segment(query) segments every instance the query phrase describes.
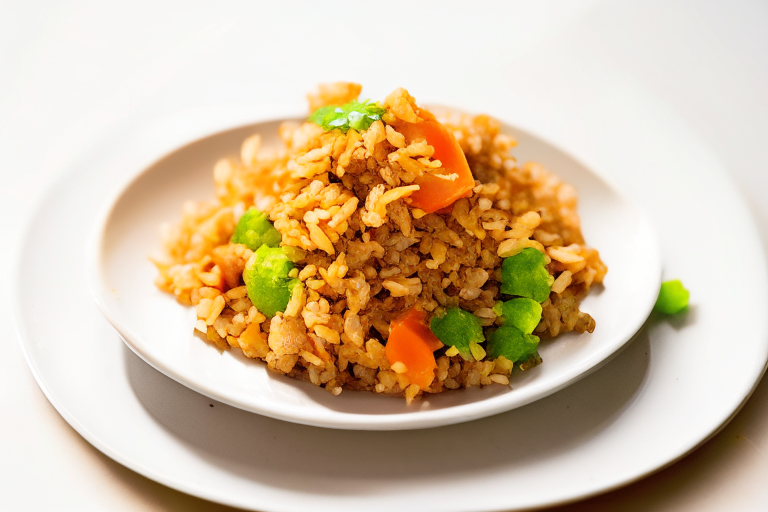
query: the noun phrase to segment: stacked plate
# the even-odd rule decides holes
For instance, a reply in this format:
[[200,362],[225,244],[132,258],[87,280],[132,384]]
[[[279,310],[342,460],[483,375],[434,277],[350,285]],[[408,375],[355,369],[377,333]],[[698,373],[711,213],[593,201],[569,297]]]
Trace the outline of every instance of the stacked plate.
[[[643,190],[627,190],[611,169],[592,170],[545,140],[521,129],[504,125],[518,140],[517,159],[539,161],[578,188],[585,239],[599,249],[609,269],[603,288],[582,303],[598,324],[594,334],[562,336],[541,346],[543,364],[512,379],[509,387],[495,386],[443,393],[406,407],[404,400],[348,390],[335,397],[313,385],[270,374],[261,363],[201,342],[192,332],[196,313],[155,288],[151,256],[159,251],[158,225],[176,219],[182,202],[212,197],[212,166],[220,157],[237,153],[242,139],[259,132],[267,145],[275,142],[277,124],[288,116],[264,112],[260,121],[241,125],[236,114],[180,122],[171,118],[107,142],[54,188],[31,223],[18,267],[17,321],[28,362],[46,395],[67,421],[91,443],[117,461],[161,483],[210,500],[250,509],[294,510],[365,506],[366,510],[388,510],[407,502],[424,509],[485,510],[528,508],[573,500],[623,485],[678,459],[716,432],[741,406],[762,374],[768,355],[765,320],[745,326],[741,318],[759,317],[768,302],[764,291],[755,292],[748,285],[765,274],[765,265],[754,228],[735,191],[711,161],[695,182],[697,194],[690,194],[690,171],[683,169],[663,187],[664,169],[649,166]],[[662,266],[673,270],[692,292],[692,305],[685,315],[668,318],[649,316],[662,275]],[[738,254],[705,240],[717,232],[728,232],[740,245]],[[731,211],[727,222],[698,199],[717,194],[721,210]],[[59,306],[39,316],[49,297]]]

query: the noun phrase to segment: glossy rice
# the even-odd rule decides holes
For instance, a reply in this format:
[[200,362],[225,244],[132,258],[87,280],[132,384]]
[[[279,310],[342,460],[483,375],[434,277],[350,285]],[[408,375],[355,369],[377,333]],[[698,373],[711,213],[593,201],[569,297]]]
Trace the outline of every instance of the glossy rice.
[[[391,322],[414,305],[431,315],[457,306],[476,315],[486,332],[501,324],[492,307],[500,300],[501,259],[530,246],[542,252],[554,282],[534,333],[544,342],[565,332],[593,332],[596,321],[578,307],[593,285],[601,284],[607,270],[596,250],[586,245],[581,233],[576,190],[537,163],[518,163],[512,154],[516,139],[500,131],[500,123],[485,115],[453,115],[438,117],[453,133],[467,159],[476,183],[469,197],[457,200],[448,211],[427,214],[409,204],[415,177],[438,166],[426,141],[410,143],[386,119],[409,121],[421,110],[405,89],[397,89],[382,102],[387,114],[364,131],[325,131],[315,123],[283,123],[278,132],[285,146],[278,149],[262,148],[258,134],[244,140],[239,157],[221,159],[213,170],[214,200],[184,204],[181,221],[164,229],[165,259],[156,262],[159,272],[156,285],[197,310],[195,329],[201,337],[223,349],[240,349],[247,357],[262,360],[272,371],[308,381],[338,395],[345,388],[403,396],[410,402],[425,394],[473,386],[508,385],[510,376],[542,361],[537,357],[516,365],[503,358],[448,356],[443,349],[437,351],[435,377],[426,389],[415,385],[397,365],[390,365],[385,352]],[[267,319],[249,300],[241,274],[252,253],[246,246],[229,242],[239,217],[252,205],[266,213],[282,236],[282,245],[297,248],[293,274],[299,281],[285,311]],[[360,85],[341,83],[322,86],[309,96],[310,112],[325,105],[340,105],[358,97]]]

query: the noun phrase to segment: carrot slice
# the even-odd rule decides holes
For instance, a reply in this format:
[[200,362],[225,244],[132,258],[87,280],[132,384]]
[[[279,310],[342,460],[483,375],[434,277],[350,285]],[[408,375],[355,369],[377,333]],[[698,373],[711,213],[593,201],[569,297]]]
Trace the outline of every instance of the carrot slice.
[[435,336],[426,324],[426,313],[413,307],[401,317],[391,323],[389,336],[386,346],[386,356],[391,366],[399,361],[408,369],[405,373],[411,383],[418,385],[421,389],[428,387],[432,382],[435,375],[434,371],[437,367],[433,352],[444,346],[441,341]]
[[423,139],[434,148],[433,158],[441,161],[443,170],[441,174],[457,174],[457,178],[453,180],[444,179],[430,173],[426,173],[414,181],[421,188],[410,196],[411,205],[428,213],[438,211],[451,205],[460,198],[469,196],[475,185],[475,181],[464,154],[460,146],[451,132],[441,123],[437,121],[431,113],[424,109],[420,109],[419,114],[424,120],[418,123],[398,122],[394,127],[403,134],[408,144],[418,139]]

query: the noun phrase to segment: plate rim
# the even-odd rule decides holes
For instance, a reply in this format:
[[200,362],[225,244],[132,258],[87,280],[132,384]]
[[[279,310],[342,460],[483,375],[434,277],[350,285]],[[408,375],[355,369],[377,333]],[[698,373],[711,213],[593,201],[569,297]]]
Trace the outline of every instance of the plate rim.
[[[319,418],[304,413],[301,407],[272,408],[239,401],[227,394],[206,386],[167,366],[150,352],[140,336],[123,324],[109,306],[104,297],[105,290],[109,289],[102,271],[101,256],[107,226],[120,198],[158,163],[202,141],[247,128],[269,123],[302,119],[293,111],[280,116],[273,113],[251,121],[220,127],[178,144],[164,145],[165,149],[157,156],[128,175],[103,204],[89,235],[86,251],[89,271],[87,281],[90,294],[102,314],[119,334],[122,340],[134,354],[163,374],[194,391],[237,408],[276,419],[317,427],[347,430],[408,430],[430,428],[472,421],[521,407],[551,395],[577,382],[603,366],[619,354],[643,328],[652,310],[658,291],[658,286],[651,290],[642,313],[637,316],[639,323],[626,329],[616,338],[620,341],[611,344],[591,357],[598,360],[563,373],[566,377],[555,379],[554,385],[521,399],[511,396],[505,401],[501,396],[440,409],[398,414],[381,414],[373,415],[333,412],[326,417]],[[639,231],[646,231],[650,245],[647,252],[653,256],[653,268],[650,272],[660,287],[662,272],[662,260],[658,234],[646,211],[610,181],[567,150],[529,130],[500,118],[496,118],[504,127],[518,134],[535,139],[551,147],[587,171],[589,175],[609,190],[638,216]],[[429,108],[448,109],[453,112],[466,113],[463,109],[428,103]]]
[[[45,376],[39,370],[27,330],[26,319],[22,313],[19,301],[11,300],[11,316],[22,353],[32,374],[49,402],[80,435],[101,452],[117,462],[151,479],[191,495],[229,505],[250,508],[256,505],[234,500],[230,497],[203,492],[200,486],[186,485],[183,481],[158,472],[140,462],[133,456],[112,448],[109,443],[103,441],[75,416],[69,410],[63,398],[50,389]],[[651,463],[632,471],[634,477],[617,480],[606,485],[599,485],[570,495],[566,498],[554,501],[543,500],[533,506],[550,506],[570,503],[608,492],[632,483],[673,464],[693,451],[721,431],[740,410],[759,384],[768,364],[766,358],[751,385],[740,397],[740,401],[730,414],[718,420],[718,424],[706,436],[696,439],[689,439],[672,450],[674,454],[664,462],[659,464]],[[41,196],[37,203],[25,217],[24,227],[19,233],[20,243],[11,255],[9,270],[20,269],[30,236],[29,229],[39,214],[42,204],[59,184],[79,171],[78,166],[82,162],[79,158],[75,163],[70,162]],[[94,144],[86,162],[91,165],[101,152],[95,149],[115,140],[118,135],[133,131],[135,127],[121,129],[111,136],[105,136],[96,141],[101,144]],[[747,224],[745,228],[751,235],[759,240],[759,233],[753,214],[744,208],[740,213]],[[10,292],[13,299],[20,297],[21,278],[18,274],[11,281]],[[717,173],[724,175],[735,198],[742,198],[741,193],[720,165]],[[765,254],[761,246],[757,258],[761,262],[760,269],[763,275],[768,267]],[[259,504],[259,508],[269,505]],[[482,510],[496,510],[486,508]]]

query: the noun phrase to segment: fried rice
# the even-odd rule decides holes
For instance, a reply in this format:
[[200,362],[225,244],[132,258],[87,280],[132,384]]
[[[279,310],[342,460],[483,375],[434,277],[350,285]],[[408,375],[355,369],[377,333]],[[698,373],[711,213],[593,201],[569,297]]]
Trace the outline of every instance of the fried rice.
[[[509,152],[517,143],[491,116],[448,113],[440,117],[462,150],[476,183],[469,193],[448,207],[429,214],[410,203],[419,176],[441,169],[427,140],[408,140],[397,130],[398,122],[415,122],[424,111],[405,89],[396,89],[382,103],[385,114],[363,131],[326,130],[312,122],[286,122],[278,129],[283,148],[262,148],[259,134],[244,140],[238,158],[224,158],[214,166],[215,200],[185,203],[180,223],[164,226],[164,258],[155,262],[158,269],[157,286],[174,295],[180,303],[196,307],[196,333],[222,349],[238,348],[247,357],[262,360],[270,370],[310,382],[338,395],[344,388],[405,397],[409,403],[426,393],[493,384],[508,385],[513,372],[524,371],[542,361],[537,354],[523,361],[487,357],[483,344],[468,357],[443,348],[436,350],[434,376],[427,387],[414,384],[402,364],[388,360],[386,349],[392,323],[413,307],[431,317],[457,307],[476,316],[486,335],[504,323],[495,306],[503,297],[500,290],[502,260],[530,247],[541,252],[552,281],[548,298],[541,303],[541,318],[533,332],[545,341],[568,331],[593,332],[596,321],[578,307],[593,285],[602,283],[607,270],[596,250],[586,245],[580,229],[576,190],[537,163],[519,164]],[[230,241],[239,219],[251,206],[267,213],[295,265],[290,276],[299,279],[284,310],[269,318],[253,305],[242,275],[254,250]],[[349,83],[325,84],[309,96],[310,113],[325,105],[340,105],[358,98],[362,87]]]

